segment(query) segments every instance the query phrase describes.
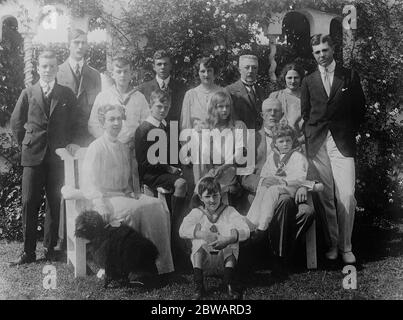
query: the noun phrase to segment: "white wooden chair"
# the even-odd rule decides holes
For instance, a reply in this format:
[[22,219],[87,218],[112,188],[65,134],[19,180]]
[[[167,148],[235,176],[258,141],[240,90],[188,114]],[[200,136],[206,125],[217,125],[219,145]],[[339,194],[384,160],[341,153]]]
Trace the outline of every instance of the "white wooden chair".
[[[77,209],[81,206],[78,201],[85,202],[85,198],[78,192],[74,195],[65,195],[62,190],[62,194],[65,199],[66,205],[66,217],[65,222],[63,216],[60,217],[60,230],[59,235],[64,229],[64,223],[66,224],[67,258],[67,263],[71,263],[74,269],[74,277],[86,276],[86,245],[89,241],[83,238],[75,237],[75,220],[79,213]],[[82,162],[85,156],[86,148],[80,148],[74,157],[64,148],[56,149],[56,153],[64,162],[65,186],[66,186],[72,189],[79,189],[81,184],[81,174]]]
[[[316,223],[314,219],[312,223],[312,224],[306,232],[305,234],[306,254],[307,268],[310,269],[316,269],[317,267],[317,255],[316,232]],[[248,167],[244,168],[237,168],[237,175],[241,176],[244,175],[248,175],[252,173],[253,173],[253,168],[249,168]]]
[[[67,258],[67,262],[72,264],[74,271],[74,277],[86,276],[86,244],[90,241],[75,236],[75,221],[81,210],[85,209],[85,204],[86,200],[80,190],[80,186],[82,185],[82,176],[81,172],[83,160],[87,149],[85,148],[80,148],[74,157],[64,148],[60,148],[55,151],[64,162],[65,183],[62,189],[62,194],[66,204],[66,218],[64,221],[64,216],[60,216],[59,237],[64,237],[64,224],[66,224]],[[158,188],[155,192],[144,184],[143,187],[143,193],[150,196],[157,196],[162,202],[168,212],[168,208],[165,196],[169,191],[163,188]]]

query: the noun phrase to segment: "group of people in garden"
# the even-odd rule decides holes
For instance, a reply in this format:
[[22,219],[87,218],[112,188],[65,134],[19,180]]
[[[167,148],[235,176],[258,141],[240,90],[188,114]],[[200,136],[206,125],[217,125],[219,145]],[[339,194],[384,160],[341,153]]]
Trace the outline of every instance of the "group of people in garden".
[[[319,67],[309,75],[296,63],[285,64],[280,76],[284,89],[269,93],[257,81],[259,64],[256,56],[251,54],[239,56],[239,81],[222,88],[214,82],[221,68],[212,57],[202,57],[193,65],[201,83],[190,89],[172,76],[173,60],[165,50],[156,51],[153,58],[154,79],[131,88],[133,70],[129,60],[120,56],[113,58],[110,71],[113,85],[102,89],[100,73],[84,61],[88,46],[86,33],[76,28],[69,33],[69,58],[58,67],[55,52],[47,49],[38,56],[39,82],[22,91],[11,118],[13,134],[22,148],[22,205],[24,236],[24,249],[14,266],[36,261],[36,233],[42,190],[45,189],[46,199],[45,235],[44,239],[45,259],[55,259],[60,217],[61,189],[64,183],[62,160],[54,153],[57,148],[66,148],[72,155],[80,148],[87,147],[83,163],[82,192],[107,222],[124,221],[154,243],[160,253],[155,264],[161,277],[193,268],[196,300],[205,296],[204,276],[213,273],[223,274],[226,293],[233,299],[241,297],[234,284],[238,261],[243,253],[239,243],[269,242],[273,258],[273,277],[286,277],[288,265],[296,243],[310,226],[316,213],[322,216],[327,249],[326,258],[335,261],[339,256],[346,265],[356,263],[351,242],[356,201],[354,196],[355,174],[355,136],[365,111],[365,99],[358,74],[334,61],[334,41],[327,35],[314,35],[311,39],[312,53]],[[200,156],[218,154],[222,157],[206,162],[191,160],[182,164],[170,150],[182,150],[186,142],[170,138],[173,126],[181,131],[191,129],[191,140],[201,142],[197,145]],[[162,132],[166,135],[167,161],[154,162],[150,158],[150,151],[155,143],[152,137]],[[158,198],[145,195],[142,191],[144,186],[155,191],[160,188],[167,190],[168,210]],[[223,144],[200,138],[204,130],[218,131]],[[236,160],[252,152],[255,160],[253,165],[242,166]],[[312,192],[318,196],[314,206]]]

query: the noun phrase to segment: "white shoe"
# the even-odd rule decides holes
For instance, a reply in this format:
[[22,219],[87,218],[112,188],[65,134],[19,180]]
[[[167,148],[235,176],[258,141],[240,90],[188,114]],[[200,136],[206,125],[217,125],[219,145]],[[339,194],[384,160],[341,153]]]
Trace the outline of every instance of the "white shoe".
[[354,264],[356,261],[355,255],[350,251],[351,252],[346,252],[342,253],[342,258],[344,263],[347,264]]
[[338,251],[337,247],[331,247],[329,251],[325,253],[326,258],[330,260],[336,260],[338,256]]

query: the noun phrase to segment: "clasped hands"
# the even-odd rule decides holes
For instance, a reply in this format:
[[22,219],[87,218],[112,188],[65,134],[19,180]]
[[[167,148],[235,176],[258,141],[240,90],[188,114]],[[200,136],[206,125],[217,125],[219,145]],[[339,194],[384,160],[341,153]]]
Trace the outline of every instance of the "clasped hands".
[[226,236],[208,231],[204,231],[200,230],[201,228],[200,224],[196,225],[196,230],[195,235],[197,239],[201,239],[203,240],[214,249],[216,250],[220,250],[226,247],[230,244],[231,244],[233,240],[231,236]]

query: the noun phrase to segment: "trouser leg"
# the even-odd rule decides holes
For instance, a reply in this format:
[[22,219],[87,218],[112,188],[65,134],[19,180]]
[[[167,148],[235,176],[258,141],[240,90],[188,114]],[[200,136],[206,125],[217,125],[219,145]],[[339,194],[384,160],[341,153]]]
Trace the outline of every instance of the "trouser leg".
[[296,240],[299,240],[305,233],[308,230],[312,223],[314,219],[314,210],[313,205],[312,196],[309,192],[307,202],[306,204],[301,204],[301,209],[299,205],[298,207],[298,211],[296,217]]
[[327,150],[327,138],[317,153],[312,160],[313,165],[316,167],[319,178],[324,186],[324,190],[318,194],[321,204],[322,210],[319,211],[323,215],[325,238],[327,239],[329,247],[337,247],[339,235],[337,217],[334,194],[334,181],[331,166],[331,162]]
[[269,239],[271,247],[275,256],[286,257],[290,257],[292,253],[294,247],[296,235],[296,221],[297,207],[294,200],[291,196],[287,195],[281,195],[278,201],[278,204],[274,212],[273,218],[269,226]]
[[49,161],[47,164],[47,168],[45,185],[46,197],[47,201],[45,221],[44,236],[44,247],[49,248],[54,248],[57,244],[59,227],[60,215],[61,190],[63,183],[64,177],[63,170],[63,166],[61,161]]
[[24,247],[24,251],[29,254],[35,253],[36,247],[38,216],[42,198],[42,192],[45,180],[45,174],[43,164],[38,166],[26,167],[23,168],[22,185],[22,211],[23,225]]
[[346,157],[341,154],[336,145],[332,137],[330,136],[327,143],[328,152],[331,163],[331,168],[334,180],[335,187],[336,205],[337,210],[338,230],[339,235],[338,242],[339,251],[348,252],[352,250],[351,239],[354,221],[356,202],[354,194],[355,190],[355,172],[354,157]]

